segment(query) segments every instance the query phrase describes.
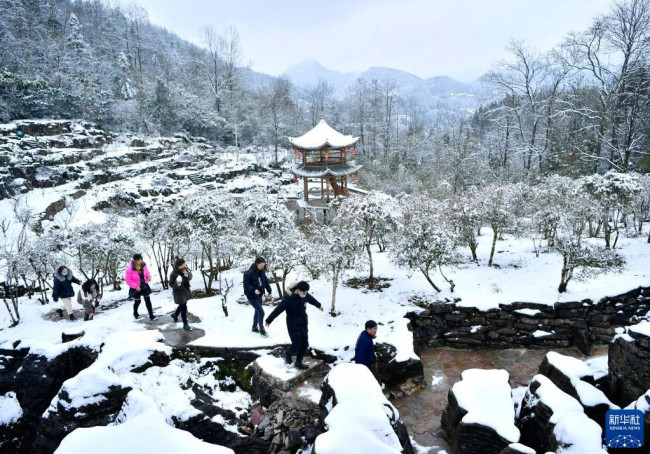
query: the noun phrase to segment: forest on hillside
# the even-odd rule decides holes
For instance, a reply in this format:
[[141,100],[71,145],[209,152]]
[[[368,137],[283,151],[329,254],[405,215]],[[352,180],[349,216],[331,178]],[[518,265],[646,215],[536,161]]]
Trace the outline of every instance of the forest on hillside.
[[511,40],[508,57],[481,78],[491,96],[472,116],[427,103],[415,95],[403,96],[395,80],[359,79],[343,98],[335,97],[331,84],[323,80],[311,87],[296,87],[285,77],[276,78],[251,71],[245,64],[246,56],[236,29],[214,26],[201,29],[202,46],[194,45],[149,22],[146,10],[136,3],[121,4],[104,1],[38,0],[0,0],[0,122],[29,118],[82,118],[109,130],[171,135],[179,131],[202,136],[223,145],[288,147],[286,137],[303,134],[322,118],[339,131],[359,137],[357,160],[365,165],[362,184],[392,192],[419,192],[445,180],[455,193],[472,186],[529,180],[553,173],[573,177],[595,173],[650,171],[650,0],[626,0],[613,3],[609,14],[595,18],[587,29],[570,33],[552,49],[533,49],[525,41]]

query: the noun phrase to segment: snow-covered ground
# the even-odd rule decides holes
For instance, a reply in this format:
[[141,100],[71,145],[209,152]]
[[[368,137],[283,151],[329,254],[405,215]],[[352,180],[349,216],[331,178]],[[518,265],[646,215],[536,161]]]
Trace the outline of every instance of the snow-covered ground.
[[[650,245],[646,243],[647,233],[639,237],[621,237],[616,248],[627,260],[623,272],[609,272],[584,281],[570,281],[567,293],[557,293],[562,259],[557,253],[534,254],[532,240],[507,236],[498,242],[494,261],[499,267],[487,267],[492,231],[484,227],[479,238],[478,264],[470,262],[442,271],[457,284],[452,294],[440,273],[432,273],[432,279],[443,289],[438,295],[420,273],[413,274],[392,264],[386,253],[373,252],[375,275],[388,280],[390,286],[378,292],[352,288],[340,282],[337,292],[337,318],[308,305],[310,346],[339,358],[334,365],[352,360],[355,342],[366,320],[373,319],[380,323],[376,341],[395,345],[398,362],[416,357],[405,313],[422,310],[409,301],[414,297],[431,301],[460,298],[459,305],[487,310],[518,301],[552,304],[589,298],[596,301],[603,297],[619,294],[640,286],[650,286]],[[113,308],[99,311],[94,320],[87,322],[50,319],[58,304],[41,305],[34,299],[22,298],[20,304],[21,322],[11,329],[8,312],[0,308],[0,348],[12,348],[18,340],[21,347],[30,347],[32,352],[52,357],[76,345],[86,345],[98,350],[105,344],[97,363],[64,384],[83,399],[94,393],[85,387],[116,382],[134,387],[117,426],[78,429],[64,440],[59,452],[76,452],[84,447],[100,445],[108,452],[135,450],[135,445],[123,446],[120,442],[147,427],[160,437],[143,451],[169,452],[195,449],[201,452],[230,452],[206,446],[186,433],[173,429],[166,424],[172,416],[187,417],[192,414],[191,391],[179,389],[181,381],[188,376],[213,389],[213,396],[229,409],[251,405],[251,397],[242,391],[224,392],[200,364],[184,364],[175,360],[166,368],[153,367],[142,374],[132,374],[117,366],[121,364],[131,365],[145,350],[165,347],[155,341],[161,338],[155,327],[142,319],[133,320],[131,302],[122,302]],[[228,297],[228,317],[223,313],[220,296],[189,301],[189,311],[201,320],[193,325],[206,333],[191,344],[199,346],[256,348],[264,355],[257,362],[279,378],[291,378],[296,372],[284,368],[281,359],[270,356],[271,347],[290,343],[282,313],[268,329],[269,337],[264,338],[251,332],[253,309],[247,304],[238,304],[242,296],[242,272],[253,262],[254,257],[223,273],[223,277],[235,283]],[[69,200],[69,207],[43,223],[44,229],[56,225],[70,227],[88,222],[105,223],[108,214],[91,209],[95,204],[119,193],[136,192],[140,189],[171,187],[180,192],[170,197],[183,197],[203,189],[186,179],[177,181],[160,174],[146,174],[94,187],[77,200],[68,199],[81,180],[46,189],[36,189],[19,197],[19,204],[40,215],[51,204],[62,199]],[[278,186],[274,176],[269,173],[231,179],[221,187],[225,192],[275,186],[281,191],[276,197],[294,196],[299,187],[295,185]],[[222,170],[242,170],[258,162],[259,157],[242,153],[220,154],[216,164],[200,170],[208,176]],[[328,309],[331,303],[332,285],[327,279],[310,280],[306,269],[298,268],[287,277],[289,282],[304,279],[310,282],[312,295]],[[156,315],[166,316],[176,308],[170,290],[162,290],[152,261],[145,258],[154,277],[152,301]],[[6,424],[20,417],[21,410],[14,395],[0,396],[0,424]],[[92,163],[126,154],[132,148],[117,145],[107,147],[106,155],[94,158]],[[126,298],[127,290],[115,292],[106,291],[102,303],[105,307]],[[0,200],[0,221],[12,217],[12,200]],[[84,336],[66,344],[61,343],[61,331],[69,333],[84,331]],[[300,392],[315,401],[319,400],[320,390],[306,388]],[[153,163],[148,161],[122,167],[119,171],[134,171]],[[606,359],[590,363],[592,370],[606,369]],[[199,289],[203,286],[199,273],[195,273],[193,288]],[[181,326],[170,323],[157,326],[163,331]],[[363,278],[368,276],[362,271],[345,276]],[[7,235],[14,235],[18,225],[11,224]],[[130,351],[135,339],[142,348]],[[178,169],[179,176],[196,171]],[[129,225],[133,218],[123,217],[122,222]],[[468,258],[469,249],[459,250]],[[73,298],[74,310],[81,310]],[[86,171],[85,176],[102,171]],[[273,307],[265,306],[267,316]],[[639,330],[649,330],[644,324]],[[135,436],[140,441],[149,439]]]

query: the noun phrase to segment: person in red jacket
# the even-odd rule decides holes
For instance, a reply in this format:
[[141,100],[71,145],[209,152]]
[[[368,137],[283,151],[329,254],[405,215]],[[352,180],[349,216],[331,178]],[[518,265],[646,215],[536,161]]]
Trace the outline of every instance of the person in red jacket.
[[154,316],[150,298],[151,290],[149,283],[151,280],[151,276],[146,265],[143,261],[141,254],[134,254],[132,260],[126,270],[125,275],[126,282],[129,287],[129,298],[134,298],[133,314],[135,319],[139,319],[138,308],[141,302],[141,297],[144,297],[146,307],[148,311],[150,320],[156,320],[157,317]]

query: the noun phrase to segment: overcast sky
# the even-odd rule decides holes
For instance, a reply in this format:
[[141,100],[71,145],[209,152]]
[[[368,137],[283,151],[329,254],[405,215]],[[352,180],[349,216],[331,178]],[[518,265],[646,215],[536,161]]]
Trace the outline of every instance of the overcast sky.
[[239,32],[245,58],[256,71],[278,76],[289,67],[307,60],[315,60],[328,68],[344,72],[365,70],[373,66],[383,66],[407,71],[423,78],[444,74],[462,80],[477,78],[506,55],[504,49],[510,38],[523,38],[536,49],[547,50],[562,40],[567,32],[582,30],[591,23],[592,18],[609,10],[613,0],[226,0],[135,0],[148,11],[151,22],[161,25],[186,39],[199,43],[200,28],[210,24],[221,30],[233,25]]

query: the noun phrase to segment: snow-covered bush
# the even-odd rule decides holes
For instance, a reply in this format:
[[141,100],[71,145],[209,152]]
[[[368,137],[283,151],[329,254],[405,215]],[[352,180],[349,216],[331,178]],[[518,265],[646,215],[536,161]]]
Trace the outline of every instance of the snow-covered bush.
[[367,253],[370,267],[369,280],[374,278],[373,260],[371,248],[372,243],[377,243],[381,250],[385,250],[387,237],[396,227],[397,209],[392,196],[372,190],[367,196],[339,198],[335,201],[336,209],[336,222],[346,223],[350,228],[364,232],[363,245]]
[[[391,258],[397,265],[406,267],[413,271],[420,271],[431,285],[438,293],[442,290],[432,280],[431,273],[437,268],[442,272],[442,267],[459,263],[460,259],[455,250],[458,240],[458,235],[449,221],[444,215],[444,205],[431,200],[425,196],[402,199],[406,204],[402,206],[402,226],[398,231],[389,251]],[[453,281],[449,281],[453,291]]]
[[[606,249],[615,248],[619,233],[620,225],[629,211],[631,211],[634,200],[643,190],[637,175],[620,173],[610,171],[604,175],[594,174],[580,179],[580,188],[594,200],[599,218],[602,225]],[[612,233],[616,234],[612,243]]]
[[508,185],[491,185],[484,188],[482,192],[484,201],[484,214],[486,222],[489,224],[493,231],[492,244],[488,266],[492,266],[496,244],[497,241],[502,234],[507,233],[516,234],[522,226],[521,223],[524,217],[523,210],[525,206],[524,199],[524,195],[528,192],[526,187],[521,184],[510,184]]

